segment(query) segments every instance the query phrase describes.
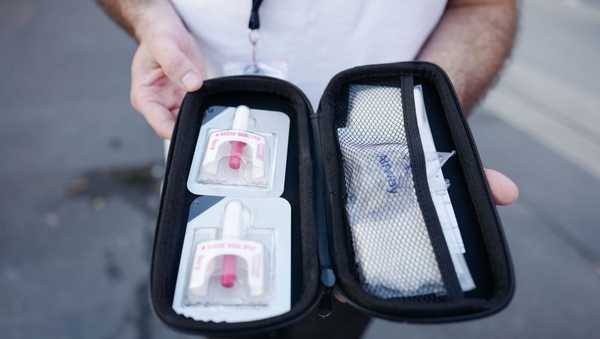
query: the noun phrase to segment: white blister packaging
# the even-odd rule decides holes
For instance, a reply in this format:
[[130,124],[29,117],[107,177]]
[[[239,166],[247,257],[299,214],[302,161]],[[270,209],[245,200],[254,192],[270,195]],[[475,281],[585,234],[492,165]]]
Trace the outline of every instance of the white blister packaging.
[[208,197],[204,196],[196,198],[190,207],[190,214],[183,246],[173,302],[173,309],[178,313],[198,321],[237,322],[256,320],[275,316],[289,311],[291,302],[291,209],[289,203],[281,198],[247,199]]
[[235,107],[212,106],[207,111],[198,137],[187,185],[190,192],[200,195],[259,197],[280,196],[283,192],[289,132],[289,117],[281,112],[252,109],[244,105]]

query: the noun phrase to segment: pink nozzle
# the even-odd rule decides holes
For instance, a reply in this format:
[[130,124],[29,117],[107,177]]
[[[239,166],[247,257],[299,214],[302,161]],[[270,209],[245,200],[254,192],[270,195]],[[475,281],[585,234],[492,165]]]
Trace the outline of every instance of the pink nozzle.
[[241,162],[241,158],[243,154],[244,150],[246,146],[246,143],[238,141],[232,141],[230,142],[231,146],[231,154],[229,158],[229,167],[236,170],[240,168]]
[[234,286],[236,279],[236,257],[233,255],[225,255],[223,258],[223,263],[221,279],[221,285],[226,288],[230,288]]

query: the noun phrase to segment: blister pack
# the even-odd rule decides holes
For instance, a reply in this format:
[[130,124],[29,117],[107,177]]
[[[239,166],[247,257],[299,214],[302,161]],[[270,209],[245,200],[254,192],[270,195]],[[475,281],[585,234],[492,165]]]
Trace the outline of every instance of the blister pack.
[[255,109],[244,105],[232,106],[212,106],[207,108],[199,131],[187,181],[187,189],[198,196],[191,202],[172,307],[177,313],[198,321],[227,322],[244,322],[270,317],[286,312],[290,307],[290,288],[291,214],[289,202],[279,197],[283,192],[290,118],[280,112]]
[[[289,309],[290,291],[290,208],[288,203],[280,198],[250,199],[198,197],[191,205],[189,219],[183,246],[173,307],[179,313],[197,320],[221,322],[234,322],[247,321],[277,315]],[[263,208],[268,208],[268,215]]]
[[188,188],[192,193],[207,195],[237,195],[258,197],[275,196],[282,195],[285,172],[286,155],[289,130],[289,120],[286,115],[279,112],[251,109],[247,106],[242,105],[234,107],[214,106],[207,109],[197,142],[188,183]]

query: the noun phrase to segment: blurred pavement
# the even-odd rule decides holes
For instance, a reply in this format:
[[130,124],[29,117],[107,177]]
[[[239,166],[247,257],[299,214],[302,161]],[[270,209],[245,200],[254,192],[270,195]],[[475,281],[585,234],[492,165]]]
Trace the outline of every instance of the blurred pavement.
[[[128,102],[129,64],[135,45],[125,34],[116,29],[91,1],[25,1],[8,1],[0,3],[0,98],[3,121],[0,125],[0,176],[3,187],[0,207],[0,338],[177,338],[185,336],[168,329],[157,320],[148,302],[148,277],[162,155],[161,144],[139,114],[133,112]],[[502,80],[470,121],[485,165],[509,173],[521,186],[521,198],[515,206],[500,209],[517,271],[517,292],[513,303],[499,315],[482,320],[446,325],[406,325],[376,320],[368,331],[367,338],[590,338],[600,331],[600,114],[600,68],[596,65],[600,50],[600,5],[590,0],[525,0],[520,36],[513,58]]]

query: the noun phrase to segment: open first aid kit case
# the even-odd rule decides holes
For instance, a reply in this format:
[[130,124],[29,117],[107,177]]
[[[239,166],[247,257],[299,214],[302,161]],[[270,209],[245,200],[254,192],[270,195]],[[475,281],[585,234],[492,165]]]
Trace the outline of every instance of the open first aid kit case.
[[356,67],[337,74],[328,84],[316,111],[299,88],[283,80],[261,76],[234,76],[207,80],[199,91],[187,94],[179,113],[169,151],[154,244],[151,274],[151,298],[156,314],[167,324],[179,330],[208,335],[239,335],[273,330],[296,323],[314,312],[327,313],[335,294],[357,309],[370,315],[394,321],[428,323],[458,321],[488,316],[504,308],[511,301],[515,283],[509,251],[476,148],[448,76],[437,66],[421,61]]

